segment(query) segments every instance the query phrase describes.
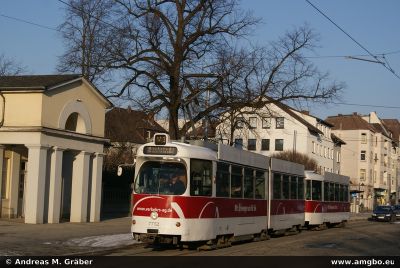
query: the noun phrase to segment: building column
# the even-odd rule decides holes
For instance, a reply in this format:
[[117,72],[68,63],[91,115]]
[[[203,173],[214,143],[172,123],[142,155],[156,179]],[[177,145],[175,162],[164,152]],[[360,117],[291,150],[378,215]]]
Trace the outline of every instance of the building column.
[[62,175],[63,153],[63,149],[56,147],[54,147],[52,151],[51,158],[50,174],[49,195],[48,218],[48,223],[59,223],[60,219],[61,204],[62,190]]
[[44,222],[45,182],[46,184],[47,153],[48,147],[37,145],[32,146],[28,146],[28,159],[27,182],[27,186],[25,192],[26,197],[25,210],[25,223],[30,223],[35,224]]
[[90,214],[90,222],[96,222],[100,221],[100,217],[102,189],[102,174],[103,156],[105,156],[101,153],[96,153],[93,159],[92,170],[92,178],[91,191]]
[[21,164],[21,158],[20,154],[12,150],[11,155],[11,161],[10,170],[11,172],[9,188],[9,205],[8,203],[9,211],[9,218],[16,218],[17,216],[18,210],[19,188]]
[[[3,176],[3,169],[4,155],[5,147],[2,145],[0,145],[0,217],[1,219],[2,211],[2,201],[3,197],[2,194]],[[6,179],[5,177],[4,179]]]
[[86,152],[80,152],[76,157],[73,164],[72,192],[71,199],[71,211],[70,222],[87,222],[88,198],[90,159],[90,153]]

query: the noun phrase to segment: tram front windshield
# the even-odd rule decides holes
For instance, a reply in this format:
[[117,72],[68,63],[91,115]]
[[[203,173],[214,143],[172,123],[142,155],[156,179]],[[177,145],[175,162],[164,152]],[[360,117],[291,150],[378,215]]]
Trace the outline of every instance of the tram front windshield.
[[135,181],[134,191],[137,193],[150,194],[182,195],[185,191],[187,185],[186,170],[185,166],[181,163],[164,162],[148,161],[143,164],[140,169]]

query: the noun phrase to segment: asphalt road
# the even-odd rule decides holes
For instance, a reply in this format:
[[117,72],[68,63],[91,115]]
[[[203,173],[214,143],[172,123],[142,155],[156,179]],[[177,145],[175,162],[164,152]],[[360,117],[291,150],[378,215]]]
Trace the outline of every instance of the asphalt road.
[[228,248],[208,251],[202,251],[183,249],[146,247],[143,245],[133,245],[107,252],[105,255],[112,256],[177,256],[181,255],[200,256],[400,256],[400,222],[393,223],[379,222],[374,222],[363,220],[350,222],[343,228],[335,228],[319,231],[304,231],[296,235],[275,238],[265,241],[244,243],[238,244]]

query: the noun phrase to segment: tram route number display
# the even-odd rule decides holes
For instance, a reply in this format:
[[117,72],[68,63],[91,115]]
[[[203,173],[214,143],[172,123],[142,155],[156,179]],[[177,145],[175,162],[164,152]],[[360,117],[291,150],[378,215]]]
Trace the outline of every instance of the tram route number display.
[[152,155],[176,155],[177,153],[177,149],[176,147],[162,146],[145,146],[143,150],[144,155],[145,154]]

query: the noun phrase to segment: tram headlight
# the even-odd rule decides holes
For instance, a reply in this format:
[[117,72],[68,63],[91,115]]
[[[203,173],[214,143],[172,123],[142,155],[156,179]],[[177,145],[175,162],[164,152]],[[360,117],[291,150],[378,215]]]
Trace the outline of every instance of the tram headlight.
[[392,216],[389,214],[384,215],[387,217],[388,217]]
[[377,216],[377,214],[373,213],[372,216]]
[[176,227],[180,227],[181,225],[181,223],[180,222],[176,222]]

